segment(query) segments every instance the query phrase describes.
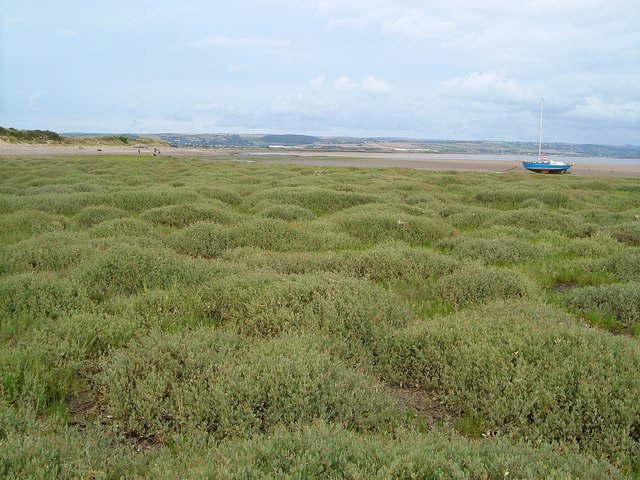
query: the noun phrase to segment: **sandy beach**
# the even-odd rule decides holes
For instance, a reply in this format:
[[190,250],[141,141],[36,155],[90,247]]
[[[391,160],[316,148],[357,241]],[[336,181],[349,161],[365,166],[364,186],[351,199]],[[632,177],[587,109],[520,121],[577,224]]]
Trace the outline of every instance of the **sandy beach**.
[[[497,154],[495,160],[460,159],[460,154],[453,159],[446,154],[434,155],[407,154],[388,152],[368,152],[350,151],[328,152],[308,150],[292,150],[277,151],[206,148],[161,147],[161,157],[176,158],[199,158],[210,161],[222,160],[252,163],[283,164],[297,164],[321,167],[338,166],[348,167],[403,168],[442,171],[501,172],[525,172],[520,163],[512,160],[501,160]],[[80,156],[91,156],[130,155],[153,156],[154,147],[137,149],[130,146],[68,146],[12,144],[0,142],[0,158]],[[640,164],[610,163],[589,163],[581,164],[577,161],[570,171],[570,175],[591,176],[608,176],[640,178]]]

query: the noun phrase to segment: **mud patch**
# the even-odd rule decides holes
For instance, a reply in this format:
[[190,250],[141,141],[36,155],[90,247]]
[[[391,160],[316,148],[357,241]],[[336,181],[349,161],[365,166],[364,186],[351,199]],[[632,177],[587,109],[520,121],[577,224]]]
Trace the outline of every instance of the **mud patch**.
[[391,392],[401,404],[405,406],[416,415],[415,416],[423,421],[426,427],[432,428],[438,425],[452,425],[457,417],[455,413],[447,409],[435,399],[432,393],[417,387],[404,385],[400,386],[391,387]]
[[556,284],[552,287],[552,291],[555,292],[562,293],[576,288],[580,285],[576,282],[562,282],[557,284]]

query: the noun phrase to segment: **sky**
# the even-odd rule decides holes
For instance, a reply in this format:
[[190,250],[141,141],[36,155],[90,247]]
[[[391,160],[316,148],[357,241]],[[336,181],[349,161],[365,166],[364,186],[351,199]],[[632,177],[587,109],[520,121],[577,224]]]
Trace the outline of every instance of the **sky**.
[[140,0],[92,2],[84,0],[0,0],[0,126],[61,132],[128,133],[289,133],[335,136],[393,137],[424,139],[538,141],[540,102],[544,96],[544,140],[550,142],[640,145],[640,3],[636,0],[255,0]]

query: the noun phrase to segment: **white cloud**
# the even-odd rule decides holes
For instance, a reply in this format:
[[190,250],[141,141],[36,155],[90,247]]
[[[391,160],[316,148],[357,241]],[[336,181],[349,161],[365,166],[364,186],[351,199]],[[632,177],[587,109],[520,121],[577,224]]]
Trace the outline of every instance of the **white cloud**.
[[28,95],[27,100],[27,110],[36,110],[40,107],[42,98],[44,97],[45,93],[43,90],[40,90]]
[[620,100],[607,101],[597,96],[590,96],[585,99],[584,103],[576,106],[569,114],[574,117],[586,120],[600,120],[615,121],[623,123],[632,122],[640,122],[640,100],[628,100],[624,101]]
[[372,75],[360,81],[351,79],[350,76],[342,75],[330,84],[327,83],[325,76],[320,76],[311,80],[310,84],[313,90],[318,91],[329,90],[333,92],[360,92],[375,95],[383,95],[391,92],[392,88],[387,82]]
[[528,102],[536,96],[514,80],[508,77],[505,72],[496,72],[495,71],[482,73],[474,72],[465,77],[457,77],[441,82],[439,86],[439,91],[444,95],[455,98],[460,99],[501,103]]

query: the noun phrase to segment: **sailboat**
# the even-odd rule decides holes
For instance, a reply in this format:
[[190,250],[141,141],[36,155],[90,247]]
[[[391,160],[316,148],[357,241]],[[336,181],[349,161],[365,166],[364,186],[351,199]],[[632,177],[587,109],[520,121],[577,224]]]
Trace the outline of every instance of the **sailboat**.
[[530,171],[538,173],[564,173],[568,171],[573,164],[561,161],[550,160],[545,156],[542,155],[542,140],[543,120],[544,98],[541,102],[540,119],[540,130],[538,154],[538,161],[523,161],[522,164],[524,168]]

